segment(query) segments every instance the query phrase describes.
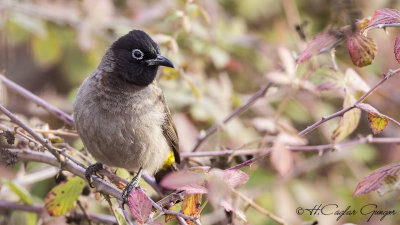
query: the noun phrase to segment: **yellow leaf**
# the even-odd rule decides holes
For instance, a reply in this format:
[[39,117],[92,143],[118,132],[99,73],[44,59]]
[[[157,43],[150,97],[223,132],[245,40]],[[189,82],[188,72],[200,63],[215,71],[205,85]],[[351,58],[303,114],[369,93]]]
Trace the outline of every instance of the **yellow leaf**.
[[[354,108],[344,114],[342,118],[340,120],[338,127],[334,130],[331,138],[332,138],[333,143],[337,143],[343,140],[347,137],[357,128],[360,118],[361,114],[361,110],[357,108]],[[343,108],[347,107],[355,103],[356,101],[355,97],[347,91],[345,97],[344,103],[343,104]]]
[[55,216],[65,215],[68,212],[73,208],[75,203],[78,199],[81,194],[83,189],[85,185],[85,181],[79,177],[72,177],[67,179],[67,181],[59,184],[53,188],[51,190],[47,195],[45,199],[45,206],[50,215]]
[[[202,194],[186,194],[182,204],[182,207],[181,212],[189,216],[194,217],[198,214],[200,206],[201,206],[202,198]],[[191,221],[187,221],[189,225],[195,224]]]
[[378,116],[379,115],[369,113],[368,115],[368,119],[370,127],[375,135],[376,134],[377,134],[384,130],[388,124],[389,120],[387,118]]

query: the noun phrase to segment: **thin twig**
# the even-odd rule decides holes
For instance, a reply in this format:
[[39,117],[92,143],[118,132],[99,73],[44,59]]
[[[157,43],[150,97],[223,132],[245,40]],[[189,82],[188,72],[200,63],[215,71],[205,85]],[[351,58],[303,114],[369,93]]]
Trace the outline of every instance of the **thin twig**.
[[257,204],[251,199],[250,199],[246,196],[238,191],[232,188],[231,190],[238,196],[252,207],[263,214],[267,216],[276,222],[281,225],[285,225],[286,224],[284,220],[281,218],[268,211]]
[[63,120],[67,125],[71,126],[75,125],[74,124],[72,117],[59,109],[49,104],[45,101],[36,95],[12,81],[5,77],[4,75],[0,74],[0,78],[3,84],[9,88],[20,94],[22,96],[34,102],[45,109],[45,110],[59,118]]
[[264,96],[268,90],[273,84],[272,81],[265,86],[263,87],[252,96],[251,95],[250,99],[232,112],[223,120],[221,122],[217,123],[207,130],[204,135],[200,135],[196,144],[193,148],[192,152],[196,152],[204,141],[214,133],[223,125],[224,125],[233,118],[239,115],[245,111],[259,99]]
[[365,99],[376,89],[383,83],[393,75],[399,72],[400,72],[400,68],[397,69],[386,73],[385,73],[382,79],[381,79],[368,91],[362,96],[353,104],[347,107],[343,108],[343,109],[328,116],[326,116],[322,117],[319,121],[309,126],[305,129],[298,133],[299,136],[303,136],[310,132],[321,125],[322,124],[336,117],[339,117],[344,115],[345,113],[354,108]]
[[[11,202],[0,200],[0,209],[7,210],[14,210],[30,212],[40,214],[45,211],[44,207],[40,205],[28,205],[20,203],[12,202]],[[109,215],[88,213],[87,215],[90,220],[104,224],[114,224],[117,222],[116,221],[115,217]],[[79,218],[84,218],[85,216],[82,212],[78,211],[73,211],[72,214]]]
[[91,220],[86,212],[85,208],[83,206],[80,201],[81,200],[77,200],[77,204],[81,210],[84,216],[85,219],[86,217],[87,222],[88,220],[89,225],[92,225],[92,221]]

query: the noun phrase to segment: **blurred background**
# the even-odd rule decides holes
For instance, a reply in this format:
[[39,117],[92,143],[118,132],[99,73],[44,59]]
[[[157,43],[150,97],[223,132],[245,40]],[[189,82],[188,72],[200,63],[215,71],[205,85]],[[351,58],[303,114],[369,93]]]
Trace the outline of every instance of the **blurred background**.
[[[212,151],[228,149],[244,149],[270,147],[275,139],[283,133],[295,134],[324,116],[338,111],[343,105],[343,90],[337,89],[322,91],[317,86],[328,79],[324,69],[333,67],[329,53],[320,55],[301,65],[296,65],[296,58],[314,36],[328,29],[337,29],[357,19],[372,16],[375,10],[385,8],[399,9],[400,2],[395,0],[364,1],[360,0],[296,0],[249,0],[245,1],[235,0],[158,0],[139,1],[129,0],[25,0],[0,0],[0,73],[68,113],[72,113],[72,104],[79,85],[97,66],[108,47],[115,39],[133,29],[143,29],[161,46],[161,52],[175,64],[176,70],[163,68],[158,75],[177,126],[181,144],[181,152],[190,152],[196,143],[199,134],[224,118],[269,81],[275,81],[275,86],[247,112],[234,119],[201,146],[200,151]],[[359,215],[343,217],[338,223],[335,216],[300,216],[296,214],[296,207],[310,208],[320,204],[338,204],[342,210],[349,206],[357,209],[368,203],[374,203],[384,210],[395,209],[400,210],[397,194],[392,192],[382,197],[375,192],[353,198],[352,194],[360,180],[377,168],[400,161],[399,146],[391,144],[379,145],[361,144],[319,156],[317,152],[292,154],[293,164],[289,173],[283,177],[273,169],[268,157],[245,169],[251,180],[240,190],[266,209],[275,213],[292,224],[303,224],[317,220],[324,225],[349,223],[364,224],[400,224],[400,216],[389,216],[379,222],[380,217],[373,217],[373,222],[366,222],[367,216]],[[383,73],[399,67],[393,55],[394,40],[400,30],[393,28],[382,30],[373,30],[368,33],[376,42],[378,49],[375,61],[369,67],[357,68],[352,65],[345,43],[336,48],[337,63],[342,74],[354,70],[369,86],[373,86]],[[11,111],[19,114],[35,126],[46,126],[52,129],[64,128],[62,122],[34,104],[12,92],[1,88],[1,102]],[[394,77],[366,100],[381,112],[399,121],[400,81],[398,77]],[[335,119],[324,124],[317,130],[307,135],[305,140],[309,145],[329,144],[332,132],[336,127],[339,120]],[[43,202],[43,198],[55,183],[50,175],[41,180],[24,185],[38,204]],[[197,164],[225,168],[244,161],[251,156],[195,158]],[[0,166],[0,175],[10,180],[17,180],[33,171],[39,170],[36,165],[21,171],[21,167],[11,168]],[[244,208],[249,224],[262,225],[276,224],[271,220],[250,207]],[[220,212],[211,208],[202,213],[203,224],[218,224]],[[371,134],[366,117],[363,113],[358,128],[349,138]],[[397,137],[400,129],[390,124],[379,136]],[[76,148],[83,147],[78,140],[68,140]],[[24,224],[24,218],[14,218],[13,224]],[[0,198],[14,199],[12,195],[5,197],[6,193],[0,191]]]

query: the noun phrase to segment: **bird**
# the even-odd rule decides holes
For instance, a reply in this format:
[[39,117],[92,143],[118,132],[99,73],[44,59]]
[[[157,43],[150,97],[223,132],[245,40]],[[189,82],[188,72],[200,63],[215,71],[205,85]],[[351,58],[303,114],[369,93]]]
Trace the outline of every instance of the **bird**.
[[73,106],[73,115],[76,129],[86,150],[90,153],[97,162],[86,169],[85,176],[92,188],[91,176],[103,168],[103,164],[112,167],[122,168],[138,173],[125,188],[122,195],[123,203],[127,203],[131,191],[138,186],[138,182],[142,174],[156,175],[156,180],[160,180],[156,174],[166,174],[166,172],[176,170],[180,162],[178,134],[175,126],[163,92],[156,78],[159,66],[175,68],[173,64],[168,58],[161,55],[159,47],[148,34],[141,30],[133,30],[113,42],[105,53],[98,66],[83,82],[79,88]]

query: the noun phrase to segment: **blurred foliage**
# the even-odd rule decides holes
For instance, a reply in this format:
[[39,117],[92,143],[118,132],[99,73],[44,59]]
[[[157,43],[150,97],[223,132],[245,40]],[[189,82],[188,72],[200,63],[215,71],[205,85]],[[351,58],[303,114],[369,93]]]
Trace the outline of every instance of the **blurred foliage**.
[[[291,1],[255,0],[242,1],[236,0],[162,0],[158,1],[110,0],[51,1],[43,0],[2,0],[0,4],[0,72],[68,113],[72,111],[72,103],[77,89],[83,80],[96,68],[106,50],[112,41],[132,29],[144,29],[160,44],[162,52],[175,63],[177,70],[166,68],[161,69],[159,79],[173,114],[181,141],[181,152],[190,152],[196,142],[199,133],[220,121],[270,80],[277,84],[246,113],[228,123],[221,132],[215,135],[202,146],[201,150],[236,149],[259,147],[270,147],[280,133],[294,134],[324,116],[339,110],[342,106],[345,94],[343,87],[353,85],[345,82],[349,68],[354,68],[346,49],[339,47],[336,52],[340,72],[331,72],[332,62],[328,53],[311,59],[309,63],[297,65],[295,61],[312,37],[328,29],[337,29],[351,22],[355,14],[360,18],[373,15],[374,10],[387,7],[400,8],[398,1],[324,0]],[[390,196],[381,198],[374,193],[365,196],[351,197],[358,181],[373,169],[399,160],[398,145],[371,145],[363,144],[318,156],[318,153],[293,153],[294,166],[284,179],[272,168],[269,159],[260,160],[257,165],[245,169],[251,180],[239,190],[265,208],[293,224],[317,220],[323,225],[338,224],[334,216],[300,216],[296,214],[296,207],[310,208],[320,204],[338,204],[342,210],[349,205],[356,209],[372,201],[384,209],[399,209],[399,202]],[[32,193],[31,202],[23,201],[24,196],[14,188],[1,186],[0,199],[5,200],[44,204],[43,194],[54,186],[53,177],[57,171],[45,173],[50,167],[35,164],[31,166],[0,167],[0,174],[6,174],[5,179],[17,183],[24,176],[29,177],[34,173],[43,173],[39,180],[24,183],[23,188]],[[381,29],[371,32],[378,47],[378,52],[372,65],[353,69],[363,82],[372,85],[378,79],[379,75],[398,65],[393,55],[393,45],[386,44],[393,39],[398,30],[388,29],[386,34]],[[30,125],[36,128],[48,123],[51,129],[62,128],[61,122],[33,104],[9,92],[2,100],[11,111],[23,114]],[[399,120],[399,79],[394,79],[369,97],[368,102],[381,112]],[[340,120],[331,120],[306,137],[309,144],[327,144]],[[242,208],[250,224],[261,225],[277,224],[251,207]],[[214,219],[224,217],[224,213],[207,207],[202,214],[203,224],[218,224]],[[32,224],[31,213],[12,212],[10,224]],[[367,118],[363,113],[360,124],[349,138],[370,134]],[[87,199],[88,211],[102,213],[107,212],[105,202]],[[340,223],[368,224],[364,215],[342,217]],[[223,163],[212,161],[213,165],[231,166],[244,160],[234,157],[222,158]],[[392,137],[399,133],[399,128],[389,125],[379,136]],[[399,216],[388,216],[379,224],[400,224]],[[83,146],[77,138],[65,138],[65,142],[79,149]],[[209,165],[211,161],[200,157],[197,163]],[[364,85],[357,80],[356,91],[363,90]],[[0,222],[6,221],[6,216],[0,215]],[[336,89],[322,90],[333,85]],[[47,223],[55,218],[44,218]],[[20,214],[27,215],[25,220]]]

